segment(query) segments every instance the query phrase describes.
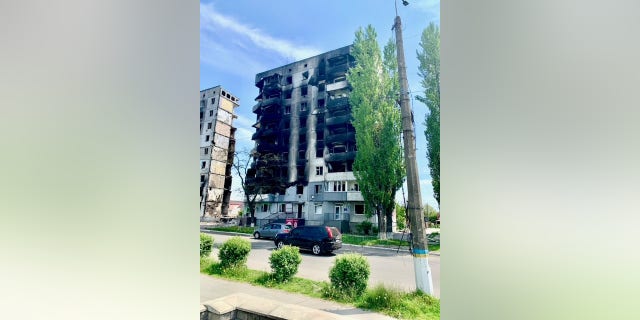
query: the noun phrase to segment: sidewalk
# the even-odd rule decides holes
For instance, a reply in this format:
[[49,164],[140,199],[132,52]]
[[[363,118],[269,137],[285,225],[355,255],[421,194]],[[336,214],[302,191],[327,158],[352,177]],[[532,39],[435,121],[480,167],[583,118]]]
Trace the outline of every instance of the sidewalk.
[[395,319],[385,315],[334,302],[310,297],[300,294],[289,293],[284,291],[255,286],[249,284],[225,280],[201,274],[200,277],[200,303],[210,300],[219,298],[236,293],[243,293],[258,297],[266,298],[291,304],[299,305],[336,314],[354,319],[373,319],[371,320]]

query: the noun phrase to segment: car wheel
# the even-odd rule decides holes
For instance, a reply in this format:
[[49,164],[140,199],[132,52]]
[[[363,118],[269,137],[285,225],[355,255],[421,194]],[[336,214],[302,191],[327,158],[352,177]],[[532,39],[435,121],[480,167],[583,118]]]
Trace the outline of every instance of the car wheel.
[[278,249],[280,249],[284,247],[284,242],[282,241],[278,241],[276,245]]
[[259,239],[260,237],[260,233],[259,232],[255,232],[253,235],[255,239]]
[[312,248],[312,251],[314,255],[320,255],[321,253],[321,248],[319,244],[314,244]]

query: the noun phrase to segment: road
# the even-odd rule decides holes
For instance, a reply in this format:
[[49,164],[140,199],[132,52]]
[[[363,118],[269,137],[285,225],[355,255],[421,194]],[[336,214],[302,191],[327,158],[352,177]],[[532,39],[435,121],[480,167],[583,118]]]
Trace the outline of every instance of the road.
[[[309,252],[301,251],[302,261],[296,276],[319,281],[329,281],[328,275],[336,256],[350,252],[357,252],[367,257],[371,267],[371,273],[369,281],[370,286],[381,283],[388,287],[394,287],[406,291],[415,291],[415,280],[412,256],[407,252],[386,249],[368,248],[357,246],[344,246],[330,255],[316,256]],[[269,256],[275,248],[273,240],[249,238],[252,248],[246,265],[251,269],[270,272]],[[432,274],[435,296],[440,297],[440,288],[439,284],[440,274],[440,257],[431,255],[428,259]],[[229,235],[212,234],[217,247],[233,236]],[[211,255],[217,257],[218,252],[215,248]]]

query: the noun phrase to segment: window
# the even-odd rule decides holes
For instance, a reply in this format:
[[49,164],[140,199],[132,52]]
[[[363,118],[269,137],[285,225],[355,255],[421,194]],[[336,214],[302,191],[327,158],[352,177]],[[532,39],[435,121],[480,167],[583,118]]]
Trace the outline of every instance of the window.
[[215,98],[211,98],[211,104],[213,105],[215,102]]
[[323,167],[321,166],[317,167],[316,168],[316,175],[322,175],[323,173]]
[[306,127],[307,118],[305,117],[301,118],[300,119],[300,127],[302,128]]
[[334,181],[333,184],[333,191],[335,192],[339,192],[346,191],[346,182],[344,181]]
[[206,107],[206,100],[201,100],[200,103],[200,107]]
[[304,65],[305,69],[307,66],[306,62]]
[[213,116],[213,110],[211,110],[210,109],[209,116]]
[[207,148],[204,149],[204,154],[207,155],[209,151],[209,149]]
[[323,156],[323,148],[317,148],[316,151],[316,158],[322,158]]
[[211,129],[212,127],[212,122],[209,122],[207,125],[207,129]]
[[317,104],[318,108],[323,108],[325,105],[325,99],[318,99]]
[[292,84],[292,76],[288,76],[286,79],[286,83],[288,84]]
[[291,112],[291,105],[285,105],[285,109],[284,114],[290,114]]
[[301,86],[301,94],[302,96],[306,96],[308,93],[308,88],[307,86],[303,86],[302,88]]
[[315,185],[314,188],[314,193],[319,194],[317,193],[322,193],[322,185]]
[[364,205],[360,204],[356,204],[355,207],[355,214],[364,214]]
[[286,212],[286,206],[284,203],[280,205],[280,212]]
[[[309,71],[305,71],[302,75],[303,76],[303,80],[305,80],[309,78]],[[306,68],[306,65],[305,66]]]
[[269,210],[269,204],[262,204],[262,212],[268,212]]
[[202,174],[200,177],[200,182],[204,182],[205,178],[204,174],[203,176]]
[[204,169],[206,166],[206,162],[203,161],[201,164],[201,169]]
[[204,118],[203,117],[203,112],[200,112],[200,119]]
[[358,183],[354,183],[351,189],[351,191],[360,191]]
[[305,111],[307,110],[307,106],[308,106],[307,102],[301,102],[300,107],[300,111]]
[[210,135],[206,135],[205,140],[205,141],[209,141],[210,139]]
[[304,189],[303,185],[297,185],[296,192],[296,194],[300,195],[303,194],[303,189]]
[[291,90],[287,91],[285,93],[285,99],[291,99],[292,95],[292,94]]

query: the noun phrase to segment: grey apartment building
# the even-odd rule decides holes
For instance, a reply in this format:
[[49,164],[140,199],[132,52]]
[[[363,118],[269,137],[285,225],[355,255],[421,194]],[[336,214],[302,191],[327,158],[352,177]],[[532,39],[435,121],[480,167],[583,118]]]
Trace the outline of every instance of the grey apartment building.
[[234,109],[239,106],[239,99],[220,86],[211,88],[200,91],[200,215],[202,220],[217,220],[228,216],[228,211],[231,193],[231,167],[235,145],[233,120],[235,116]]
[[255,84],[259,91],[253,111],[256,115],[255,132],[252,137],[255,142],[255,160],[247,175],[247,182],[261,189],[263,196],[256,206],[256,216],[258,223],[276,219],[304,219],[307,225],[331,225],[339,227],[343,232],[354,228],[356,224],[365,220],[363,199],[352,170],[356,152],[355,130],[351,123],[351,109],[349,102],[350,87],[346,79],[346,73],[355,60],[350,54],[351,45],[257,74]]

